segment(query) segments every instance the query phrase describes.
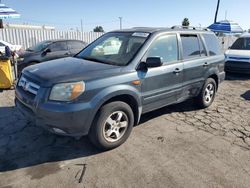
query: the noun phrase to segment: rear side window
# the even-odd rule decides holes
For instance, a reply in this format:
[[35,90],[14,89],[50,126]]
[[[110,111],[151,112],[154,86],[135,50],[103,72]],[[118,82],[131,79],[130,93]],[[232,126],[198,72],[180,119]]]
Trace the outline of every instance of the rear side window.
[[178,50],[177,39],[176,35],[165,35],[167,36],[158,37],[160,38],[156,39],[150,47],[147,53],[147,57],[161,57],[163,62],[170,62],[177,61],[178,59]]
[[64,51],[68,50],[67,47],[67,46],[66,42],[56,42],[52,43],[49,47],[50,48],[52,52],[60,51]]
[[221,54],[221,48],[218,40],[215,35],[211,34],[203,34],[204,39],[207,47],[208,52],[210,56],[213,56]]
[[0,42],[0,46],[6,46],[4,44]]
[[188,59],[197,57],[201,56],[201,50],[202,52],[200,45],[201,45],[199,41],[199,39],[197,35],[181,35],[182,46],[183,50],[183,57],[184,59]]
[[78,50],[79,48],[79,50],[84,48],[84,43],[79,41],[69,41],[68,43],[69,49],[74,49],[72,50],[77,49]]

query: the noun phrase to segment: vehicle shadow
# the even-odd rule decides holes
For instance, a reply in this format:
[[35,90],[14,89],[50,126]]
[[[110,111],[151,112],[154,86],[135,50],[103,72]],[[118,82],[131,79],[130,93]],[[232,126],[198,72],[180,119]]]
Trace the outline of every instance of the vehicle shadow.
[[243,94],[240,96],[244,99],[250,101],[250,90],[247,91]]
[[[24,118],[15,107],[0,107],[0,172],[5,172],[22,168],[34,166],[50,162],[57,162],[79,158],[82,158],[102,153],[90,143],[87,137],[83,137],[79,140],[75,140],[74,138],[60,136],[52,134],[39,127],[35,126]],[[194,106],[193,100],[188,101],[180,104],[162,108],[158,110],[148,113],[142,116],[140,123],[141,124],[165,114],[174,112],[189,111],[199,110]]]
[[39,127],[34,126],[31,122],[27,121],[17,110],[15,107],[0,107],[0,172],[5,172],[18,169],[37,165],[42,164],[49,162],[56,162],[90,156],[100,153],[88,140],[86,137],[83,137],[79,140],[75,140],[74,138],[59,136],[50,133],[46,131]]
[[141,117],[139,125],[144,123],[148,121],[159,117],[160,116],[167,114],[169,114],[175,112],[183,112],[196,111],[201,109],[195,104],[195,103],[193,99],[190,99],[186,101],[181,103],[168,106],[164,107],[159,109],[145,114]]

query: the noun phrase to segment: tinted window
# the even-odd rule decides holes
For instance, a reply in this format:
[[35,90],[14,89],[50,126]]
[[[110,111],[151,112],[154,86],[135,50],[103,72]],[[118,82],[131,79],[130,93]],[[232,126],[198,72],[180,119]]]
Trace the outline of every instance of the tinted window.
[[0,42],[0,46],[6,46],[4,44]]
[[147,57],[161,57],[163,61],[164,62],[168,62],[177,61],[178,59],[178,54],[177,39],[176,35],[165,35],[167,36],[158,37],[160,38],[156,39],[150,47],[147,53]]
[[240,50],[250,50],[250,38],[240,38],[236,40],[232,46],[231,49]]
[[203,34],[203,36],[205,40],[206,45],[208,49],[209,55],[212,56],[221,54],[221,48],[218,40],[214,34]]
[[201,56],[201,53],[199,40],[197,36],[198,35],[181,35],[181,38],[183,50],[183,58],[186,59],[193,58],[199,56]]
[[84,48],[84,43],[79,41],[69,41],[68,44],[69,49],[79,49],[79,50]]
[[63,51],[68,50],[67,47],[67,46],[66,42],[56,42],[52,44],[48,47],[50,48],[52,52],[55,51]]

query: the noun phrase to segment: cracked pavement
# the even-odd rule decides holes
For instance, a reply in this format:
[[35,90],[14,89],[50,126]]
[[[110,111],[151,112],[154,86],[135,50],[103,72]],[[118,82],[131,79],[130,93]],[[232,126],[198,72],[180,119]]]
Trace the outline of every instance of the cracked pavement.
[[14,106],[14,91],[0,91],[0,187],[104,187],[233,187],[250,187],[250,76],[230,75],[220,87],[213,105],[209,108],[200,110],[195,107],[193,100],[168,107],[143,115],[140,124],[134,128],[130,137],[124,145],[114,150],[102,153],[95,149],[85,137],[79,140],[75,140],[71,138],[58,136],[49,133],[27,121]]

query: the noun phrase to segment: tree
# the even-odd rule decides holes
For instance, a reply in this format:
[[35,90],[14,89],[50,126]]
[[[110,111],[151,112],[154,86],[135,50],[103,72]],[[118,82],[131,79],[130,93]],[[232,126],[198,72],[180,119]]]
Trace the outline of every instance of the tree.
[[218,0],[217,5],[216,11],[215,14],[214,23],[218,22],[217,21],[217,17],[219,9],[220,4],[220,0]]
[[104,30],[102,26],[97,26],[92,30],[95,32],[104,32]]
[[190,25],[189,19],[188,18],[184,18],[182,22],[182,26],[186,26],[186,27]]

